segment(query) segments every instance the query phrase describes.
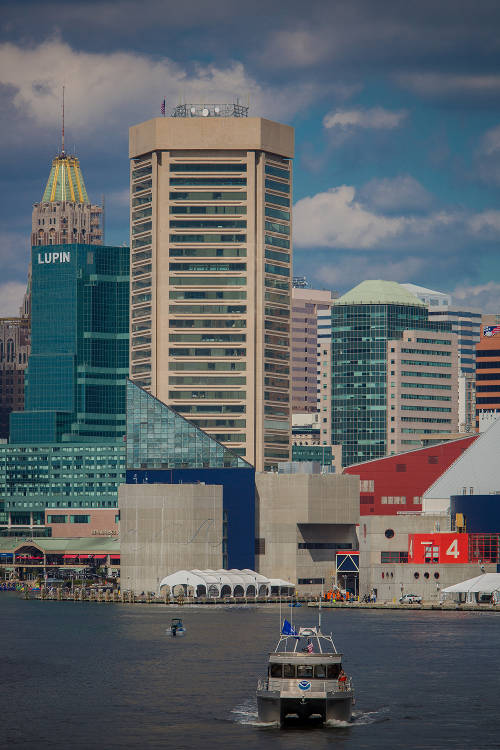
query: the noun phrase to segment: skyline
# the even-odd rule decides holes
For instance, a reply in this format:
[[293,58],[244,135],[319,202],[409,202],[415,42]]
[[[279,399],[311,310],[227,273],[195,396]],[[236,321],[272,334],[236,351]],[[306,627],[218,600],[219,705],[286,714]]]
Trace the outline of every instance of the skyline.
[[0,314],[16,315],[25,287],[29,259],[32,204],[41,200],[53,157],[60,149],[62,85],[66,85],[66,150],[78,154],[91,201],[101,203],[102,193],[106,199],[106,244],[129,244],[128,194],[129,190],[128,127],[159,115],[164,97],[170,111],[181,99],[190,102],[250,101],[250,115],[274,119],[296,127],[296,157],[294,161],[294,274],[307,276],[312,286],[346,292],[364,279],[375,278],[413,283],[453,294],[453,301],[492,312],[499,311],[500,265],[497,248],[500,225],[500,102],[499,44],[496,38],[500,9],[490,0],[475,3],[443,1],[437,8],[427,0],[409,9],[389,0],[375,10],[369,2],[309,3],[307,9],[292,0],[284,13],[259,1],[249,10],[245,3],[220,0],[209,8],[198,0],[188,0],[183,6],[151,0],[139,7],[127,0],[117,2],[25,3],[4,2],[0,38],[0,99],[4,135],[1,145],[3,199],[2,204]]

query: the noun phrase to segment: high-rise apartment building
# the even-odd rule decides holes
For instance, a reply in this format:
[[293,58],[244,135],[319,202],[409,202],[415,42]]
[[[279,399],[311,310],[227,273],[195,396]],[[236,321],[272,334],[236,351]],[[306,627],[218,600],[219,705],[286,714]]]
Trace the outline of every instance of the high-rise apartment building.
[[438,437],[442,434],[456,433],[458,428],[458,379],[457,336],[448,332],[417,330],[404,330],[401,336],[387,342],[387,454],[393,454],[421,447],[421,435]]
[[467,305],[452,305],[452,297],[448,294],[431,290],[412,284],[402,284],[405,288],[420,299],[428,306],[429,314],[429,320],[451,322],[451,332],[456,334],[458,341],[457,351],[459,371],[458,393],[459,423],[458,427],[460,432],[468,432],[474,428],[475,420],[475,348],[480,339],[481,313],[478,309],[469,309]]
[[292,328],[291,343],[292,347],[291,372],[292,394],[292,413],[316,412],[318,408],[318,311],[321,310],[329,314],[332,297],[331,291],[298,287],[294,285],[292,289]]
[[[435,340],[433,332],[447,332],[451,341],[450,323],[429,323],[426,305],[396,282],[376,281],[365,281],[332,303],[332,444],[342,444],[343,466],[385,455],[391,451],[390,432],[391,392],[387,394],[392,375],[392,347],[387,343],[401,340],[405,331],[430,332],[418,338]],[[418,345],[401,344],[401,377],[410,378],[418,371],[418,357],[423,356],[414,351],[406,355],[404,348],[425,350],[425,365],[421,364],[423,375],[414,379],[416,394],[420,393],[418,382],[431,384],[435,382],[432,365],[426,370],[435,346],[419,340]],[[435,406],[431,398],[420,404],[419,424],[423,428],[433,428],[447,420],[446,427],[451,427],[451,406]],[[410,418],[413,425],[417,416],[412,410],[405,419]],[[406,363],[406,358],[411,359],[411,366]],[[434,392],[430,384],[429,393]]]
[[9,433],[9,416],[12,411],[21,411],[24,406],[24,375],[27,364],[29,352],[29,333],[28,322],[27,318],[0,318],[0,439],[8,439]]
[[130,129],[131,185],[131,379],[190,420],[260,470],[268,469],[289,458],[290,432],[290,390],[291,226],[293,128],[264,119],[247,117],[247,109],[238,105],[181,105],[171,117],[155,118]]

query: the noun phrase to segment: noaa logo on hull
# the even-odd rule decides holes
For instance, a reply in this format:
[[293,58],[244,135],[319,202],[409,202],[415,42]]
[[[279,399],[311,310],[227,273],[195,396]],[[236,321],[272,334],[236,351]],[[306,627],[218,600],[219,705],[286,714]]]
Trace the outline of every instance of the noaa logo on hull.
[[310,690],[311,686],[311,684],[309,681],[305,680],[301,680],[298,684],[299,689],[303,691],[305,691]]

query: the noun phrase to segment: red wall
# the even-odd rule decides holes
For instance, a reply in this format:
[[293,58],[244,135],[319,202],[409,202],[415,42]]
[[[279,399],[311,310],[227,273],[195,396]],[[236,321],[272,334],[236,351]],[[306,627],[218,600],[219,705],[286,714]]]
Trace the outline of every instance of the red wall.
[[[393,456],[386,457],[347,467],[342,473],[359,476],[363,480],[374,480],[374,490],[360,492],[360,515],[395,515],[401,511],[421,511],[421,496],[469,446],[479,435],[473,436]],[[390,497],[406,497],[406,504],[382,504],[381,500],[383,496]],[[420,497],[420,502],[414,504],[413,497]]]
[[432,532],[427,534],[412,534],[408,535],[408,562],[411,563],[421,564],[428,563],[425,559],[425,548],[429,546],[434,546],[438,559],[431,561],[436,564],[450,563],[461,564],[465,564],[469,562],[468,555],[468,534],[462,533],[440,533]]

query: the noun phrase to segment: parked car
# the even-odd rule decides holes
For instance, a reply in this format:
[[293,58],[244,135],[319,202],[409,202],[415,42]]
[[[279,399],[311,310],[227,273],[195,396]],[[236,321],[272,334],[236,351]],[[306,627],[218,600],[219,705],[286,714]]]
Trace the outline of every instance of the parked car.
[[422,597],[418,595],[412,594],[405,594],[399,599],[399,603],[408,604],[415,604],[413,603],[420,604],[422,601]]

